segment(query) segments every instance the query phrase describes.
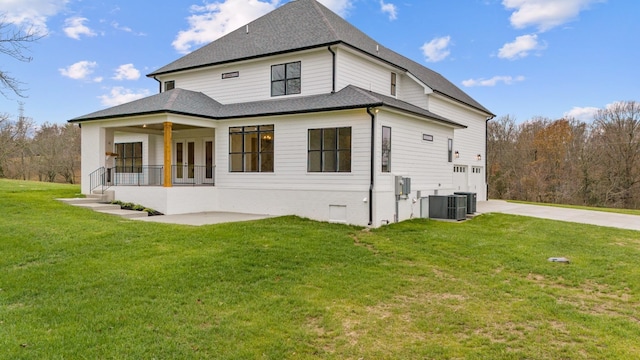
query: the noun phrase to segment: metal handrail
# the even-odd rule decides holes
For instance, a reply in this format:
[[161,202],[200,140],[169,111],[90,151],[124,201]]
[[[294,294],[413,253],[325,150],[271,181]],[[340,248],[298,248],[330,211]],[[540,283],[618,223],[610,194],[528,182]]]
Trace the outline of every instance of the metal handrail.
[[[109,168],[101,167],[90,174],[90,191],[100,187],[102,192],[112,186],[164,186],[164,166],[160,165],[146,165],[144,166],[118,166]],[[184,165],[172,165],[171,169],[172,179],[172,184],[179,186],[181,185],[200,186],[215,186],[215,165],[200,165],[186,164]]]
[[111,181],[111,176],[110,178],[111,172],[109,171],[105,167],[101,167],[89,174],[90,188],[89,192],[92,193],[96,188],[101,187],[100,191],[101,191],[102,195],[106,189],[110,187]]
[[143,166],[118,166],[110,168],[113,181],[113,185],[153,186],[163,186],[163,181],[164,167],[160,165],[147,165]]
[[174,185],[215,185],[215,165],[201,165],[185,164],[183,165],[172,165],[172,180]]

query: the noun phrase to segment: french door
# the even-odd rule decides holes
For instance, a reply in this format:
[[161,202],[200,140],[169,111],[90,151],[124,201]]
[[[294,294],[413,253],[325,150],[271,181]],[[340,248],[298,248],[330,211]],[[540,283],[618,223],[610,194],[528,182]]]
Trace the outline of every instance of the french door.
[[175,143],[175,165],[174,180],[178,183],[193,182],[195,177],[195,142],[191,141],[179,141]]

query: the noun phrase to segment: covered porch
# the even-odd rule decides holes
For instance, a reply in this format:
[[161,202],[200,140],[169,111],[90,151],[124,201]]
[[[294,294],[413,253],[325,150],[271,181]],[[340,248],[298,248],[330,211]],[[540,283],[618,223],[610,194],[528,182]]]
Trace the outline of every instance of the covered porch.
[[86,194],[105,191],[115,187],[159,187],[170,188],[176,186],[215,186],[215,121],[171,114],[157,114],[144,116],[136,116],[103,122],[97,121],[82,124],[82,171],[83,175],[82,192]]

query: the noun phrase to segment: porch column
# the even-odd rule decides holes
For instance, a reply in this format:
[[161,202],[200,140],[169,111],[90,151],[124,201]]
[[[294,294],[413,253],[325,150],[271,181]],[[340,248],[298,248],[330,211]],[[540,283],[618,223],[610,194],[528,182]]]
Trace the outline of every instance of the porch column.
[[164,177],[164,187],[172,187],[172,122],[164,122]]

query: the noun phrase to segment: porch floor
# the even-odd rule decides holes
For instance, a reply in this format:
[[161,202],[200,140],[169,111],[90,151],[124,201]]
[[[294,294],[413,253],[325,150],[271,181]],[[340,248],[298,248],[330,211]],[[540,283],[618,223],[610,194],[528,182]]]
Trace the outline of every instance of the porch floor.
[[172,215],[152,216],[136,218],[132,220],[151,222],[164,223],[198,226],[223,223],[257,220],[274,217],[270,215],[237,213],[229,212],[202,212],[198,213],[180,214]]

